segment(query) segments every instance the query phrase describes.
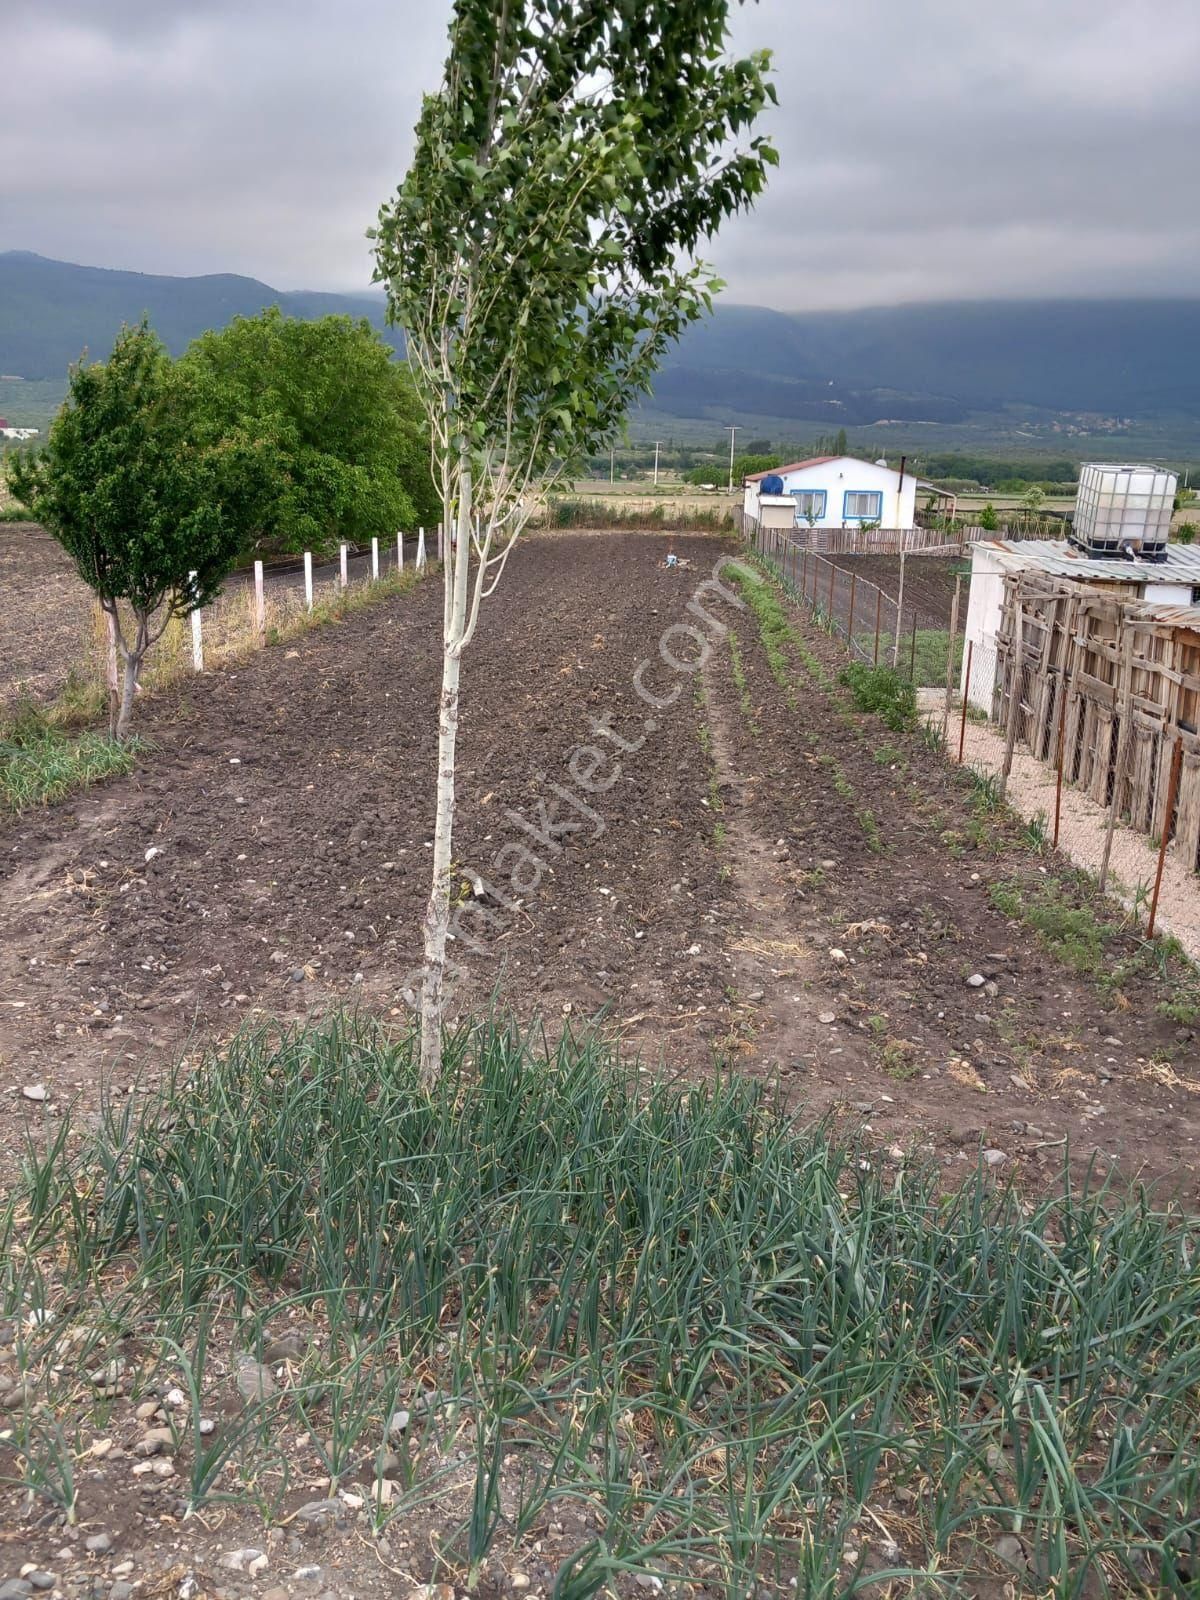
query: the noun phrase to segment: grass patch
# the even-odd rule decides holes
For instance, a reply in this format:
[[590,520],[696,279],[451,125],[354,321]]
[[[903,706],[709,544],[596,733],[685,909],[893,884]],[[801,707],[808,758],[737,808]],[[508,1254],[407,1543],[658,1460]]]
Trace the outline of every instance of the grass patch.
[[561,1600],[584,1600],[637,1571],[740,1598],[758,1587],[826,1598],[855,1593],[868,1540],[896,1578],[952,1584],[1000,1534],[1017,1530],[1042,1593],[1081,1594],[1083,1583],[1173,1584],[1197,1518],[1200,1357],[1195,1222],[1074,1183],[1034,1204],[976,1173],[952,1195],[934,1166],[887,1177],[822,1126],[801,1132],[761,1086],[732,1076],[684,1089],[626,1072],[593,1043],[566,1038],[555,1050],[496,1023],[461,1030],[447,1044],[445,1077],[427,1094],[418,1085],[413,1041],[336,1019],[315,1031],[248,1034],[152,1094],[110,1100],[97,1126],[54,1119],[1,1226],[4,1311],[21,1313],[17,1360],[38,1404],[13,1417],[21,1484],[57,1505],[68,1492],[48,1427],[87,1437],[100,1401],[74,1374],[110,1363],[132,1394],[176,1382],[190,1398],[190,1416],[219,1415],[231,1365],[256,1359],[285,1322],[311,1332],[277,1392],[256,1396],[208,1441],[183,1423],[175,1491],[191,1511],[228,1495],[276,1504],[269,1485],[324,1474],[336,1484],[380,1451],[398,1403],[413,1413],[390,1477],[361,1485],[373,1529],[435,1502],[450,1526],[426,1547],[421,1575],[474,1585],[486,1559],[564,1508],[580,1527],[554,1583]]
[[136,739],[119,744],[95,730],[70,735],[26,706],[0,734],[0,809],[17,814],[33,807],[53,803],[71,793],[132,769],[141,744]]
[[902,673],[885,666],[873,666],[853,660],[839,675],[839,681],[849,689],[856,705],[859,709],[879,716],[886,726],[896,732],[911,730],[916,725],[916,698],[913,686]]
[[1113,903],[1098,893],[1089,875],[1080,872],[1043,879],[1035,889],[1021,879],[1001,880],[989,886],[989,896],[997,911],[1031,929],[1041,944],[1068,967],[1093,979],[1102,993],[1115,997],[1130,983],[1159,990],[1156,1008],[1161,1015],[1186,1025],[1200,1019],[1200,973],[1174,938],[1145,939],[1133,919],[1122,916]]

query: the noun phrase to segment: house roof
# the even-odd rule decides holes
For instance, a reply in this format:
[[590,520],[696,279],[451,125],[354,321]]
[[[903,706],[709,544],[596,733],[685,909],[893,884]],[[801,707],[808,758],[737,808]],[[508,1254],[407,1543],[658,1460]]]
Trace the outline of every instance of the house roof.
[[775,475],[782,476],[801,469],[825,463],[840,458],[833,455],[821,455],[773,468],[766,471],[748,475],[744,481],[750,483],[760,481],[769,476]]
[[1021,541],[993,539],[975,541],[973,546],[1008,558],[1004,564],[1014,569],[1035,568],[1055,575],[1086,581],[1112,581],[1150,583],[1174,583],[1200,585],[1200,547],[1169,545],[1165,561],[1148,561],[1090,557],[1064,541]]

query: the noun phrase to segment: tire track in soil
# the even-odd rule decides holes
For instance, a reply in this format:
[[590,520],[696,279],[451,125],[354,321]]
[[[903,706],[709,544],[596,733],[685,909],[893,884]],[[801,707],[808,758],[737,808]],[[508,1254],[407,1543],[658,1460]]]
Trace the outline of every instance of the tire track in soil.
[[[791,709],[772,675],[752,619],[739,617],[736,630],[759,739],[752,739],[731,677],[728,651],[714,652],[707,688],[722,779],[731,784],[730,839],[746,856],[731,866],[750,899],[766,877],[757,925],[764,939],[789,938],[808,949],[806,1007],[783,1006],[767,981],[760,1045],[782,1065],[785,1088],[816,1111],[855,1109],[885,1150],[932,1150],[954,1177],[982,1145],[1001,1149],[1027,1182],[1053,1178],[1067,1138],[1078,1172],[1095,1157],[1102,1175],[1118,1160],[1123,1174],[1157,1178],[1194,1196],[1197,1192],[1196,1142],[1200,1129],[1196,1099],[1155,1081],[1147,1063],[1153,1049],[1171,1047],[1185,1076],[1196,1053],[1139,993],[1120,1012],[1107,1008],[1094,984],[1059,963],[991,907],[989,880],[1019,874],[1035,885],[1046,868],[1036,856],[1006,840],[995,857],[976,851],[956,860],[940,836],[949,824],[966,827],[967,794],[943,760],[913,735],[892,735],[879,720],[849,710],[840,690],[827,690],[795,655],[796,710]],[[846,659],[789,604],[792,627],[830,680]],[[873,810],[884,850],[872,850],[855,812]],[[812,1019],[832,993],[838,1023],[814,1033]],[[829,949],[844,949],[847,963],[830,971]],[[968,987],[967,976],[985,973],[988,988]],[[836,788],[838,774],[854,791],[850,800]]]

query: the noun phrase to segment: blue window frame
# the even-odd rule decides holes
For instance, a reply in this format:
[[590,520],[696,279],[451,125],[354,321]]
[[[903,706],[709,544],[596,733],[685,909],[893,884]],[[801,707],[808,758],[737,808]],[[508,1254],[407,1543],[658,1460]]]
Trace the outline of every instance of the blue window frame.
[[843,520],[878,521],[882,515],[882,491],[846,491],[844,495]]
[[815,521],[821,521],[826,515],[827,493],[823,490],[798,489],[787,491],[795,501],[795,519],[797,524],[808,522],[810,518]]

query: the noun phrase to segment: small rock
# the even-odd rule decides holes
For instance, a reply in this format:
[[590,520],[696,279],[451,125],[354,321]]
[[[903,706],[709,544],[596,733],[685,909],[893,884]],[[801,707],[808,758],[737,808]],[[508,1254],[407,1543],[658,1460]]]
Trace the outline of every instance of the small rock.
[[173,1432],[167,1428],[150,1429],[133,1447],[133,1454],[143,1457],[158,1455],[165,1451],[170,1452],[176,1447]]
[[152,846],[145,850],[144,855],[144,860],[147,864],[163,853],[162,847]]
[[341,1511],[340,1501],[327,1499],[309,1502],[301,1506],[294,1514],[295,1520],[307,1523],[318,1523],[336,1519]]
[[305,975],[303,968],[294,968],[290,974],[290,982],[298,984],[304,981]]
[[101,1388],[111,1388],[117,1385],[121,1376],[125,1369],[125,1363],[122,1357],[116,1357],[90,1375],[92,1384]]
[[130,1600],[134,1592],[133,1585],[124,1580],[117,1580],[110,1587],[108,1593],[108,1600]]
[[178,1388],[171,1388],[164,1397],[167,1404],[173,1407],[179,1408],[187,1405],[188,1401],[186,1396],[182,1390]]
[[274,1586],[263,1592],[262,1600],[290,1600],[289,1592],[284,1586]]
[[250,1355],[239,1354],[236,1359],[235,1382],[239,1392],[247,1402],[264,1400],[276,1394],[276,1385],[269,1371]]
[[402,1409],[396,1411],[391,1417],[388,1424],[387,1432],[390,1437],[404,1432],[408,1427],[410,1420],[410,1412]]
[[322,1575],[322,1568],[318,1565],[305,1565],[297,1568],[294,1573],[294,1578],[298,1581],[319,1581]]
[[202,1436],[210,1436],[215,1430],[215,1423],[212,1419],[206,1418],[201,1418],[198,1425],[199,1431]]
[[48,1099],[49,1093],[44,1084],[38,1083],[23,1086],[22,1091],[23,1098],[35,1102],[43,1102]]
[[967,985],[973,988],[982,988],[987,981],[983,974],[976,972],[969,976],[966,980]]
[[835,1023],[837,1019],[836,1013],[831,1011],[823,1011],[818,1014],[818,1021],[827,1025]]
[[516,1571],[511,1574],[510,1581],[511,1588],[519,1591],[529,1588],[530,1582],[528,1575],[521,1571]]
[[1008,1158],[1007,1153],[997,1148],[990,1148],[984,1151],[983,1156],[984,1163],[989,1167],[996,1167],[1004,1163]]
[[48,1590],[54,1588],[56,1581],[55,1574],[41,1570],[35,1570],[27,1574],[27,1580],[35,1590]]
[[761,1002],[765,997],[765,991],[762,989],[755,989],[748,992],[747,996],[747,1000],[753,1003]]
[[[847,962],[848,958],[845,951],[837,947],[833,947],[828,950],[829,958],[836,964],[842,964]],[[639,1583],[642,1576],[648,1576],[643,1574],[639,1576]]]
[[85,1541],[85,1548],[88,1553],[100,1555],[109,1552],[112,1547],[111,1537],[106,1533],[100,1533],[89,1537]]
[[148,1401],[141,1404],[136,1408],[135,1417],[140,1421],[147,1421],[154,1417],[159,1408],[157,1401]]
[[0,1600],[25,1600],[34,1592],[31,1584],[27,1579],[15,1578],[6,1581],[0,1587]]
[[381,1452],[377,1462],[377,1473],[380,1478],[393,1478],[402,1472],[404,1465],[403,1457],[392,1451]]
[[265,1364],[271,1365],[285,1361],[298,1361],[304,1356],[308,1343],[304,1335],[295,1330],[289,1330],[271,1341],[264,1348],[262,1358]]
[[220,1565],[226,1569],[238,1572],[245,1572],[252,1576],[266,1568],[268,1561],[265,1552],[253,1547],[245,1547],[226,1553],[220,1557]]
[[856,1111],[862,1114],[870,1114],[874,1108],[874,1103],[865,1101],[852,1102],[852,1108]]
[[1005,1535],[996,1539],[991,1546],[993,1553],[1001,1560],[1011,1566],[1022,1568],[1028,1565],[1024,1550],[1019,1539],[1012,1535]]
[[178,1592],[178,1600],[196,1600],[200,1592],[200,1585],[193,1572],[188,1571],[181,1580]]
[[657,1575],[645,1573],[636,1575],[635,1582],[638,1587],[659,1594],[663,1588],[663,1582]]

